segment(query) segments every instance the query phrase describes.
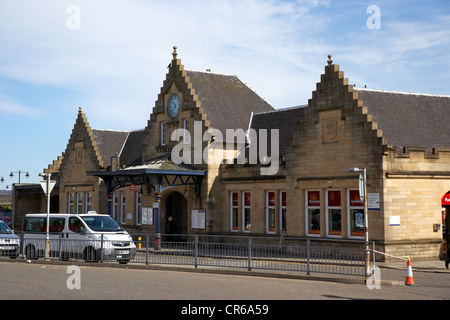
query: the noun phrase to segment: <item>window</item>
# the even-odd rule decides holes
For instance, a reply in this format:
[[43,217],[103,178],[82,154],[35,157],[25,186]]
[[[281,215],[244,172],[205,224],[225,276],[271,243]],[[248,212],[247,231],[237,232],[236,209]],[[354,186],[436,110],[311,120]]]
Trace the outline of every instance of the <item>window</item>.
[[69,217],[69,222],[68,227],[69,225],[69,230],[76,233],[81,233],[83,225],[81,221],[76,217],[71,217],[70,219]]
[[238,221],[239,201],[239,193],[237,192],[231,192],[230,195],[230,230],[234,232],[238,232]]
[[113,194],[113,217],[116,221],[117,220],[117,216],[119,212],[119,202],[118,195],[115,191]]
[[184,121],[183,119],[184,134],[183,139],[183,143],[186,144],[190,144],[190,140],[189,123],[189,119],[185,119]]
[[165,146],[166,144],[166,123],[163,122],[159,125],[161,126],[160,131],[161,129],[160,136],[160,144],[161,146]]
[[78,214],[84,213],[82,212],[83,208],[82,193],[77,193],[76,195],[77,199],[77,203],[76,212]]
[[141,225],[142,223],[142,211],[141,198],[141,194],[140,192],[136,192],[136,225]]
[[280,203],[280,229],[281,231],[285,231],[287,230],[286,219],[287,206],[286,199],[286,191],[280,191],[280,197],[279,195],[280,201],[279,199]]
[[320,191],[306,191],[306,231],[307,235],[320,236]]
[[365,234],[364,207],[364,202],[360,198],[359,194],[359,190],[348,190],[348,219],[349,237],[363,238]]
[[126,197],[125,192],[121,192],[121,203],[120,218],[120,222],[123,224],[125,224],[126,206]]
[[243,192],[243,217],[242,215],[243,221],[243,231],[248,233],[251,229],[251,220],[250,222],[251,214],[251,196],[250,192]]
[[271,191],[270,191],[266,193],[266,232],[269,233],[275,233],[275,215],[276,205],[275,192]]
[[338,190],[327,190],[327,213],[326,217],[327,221],[327,236],[333,236],[340,237],[341,235],[341,192]]
[[[23,227],[25,232],[46,232],[47,222],[47,217],[33,217],[27,216],[29,217],[25,217]],[[49,232],[62,232],[64,228],[65,222],[65,218],[54,217],[50,217],[49,224]]]
[[91,211],[92,207],[92,194],[89,192],[88,191],[85,195],[85,212],[87,213]]
[[72,193],[68,193],[68,212],[69,214],[73,214],[74,212],[74,194]]

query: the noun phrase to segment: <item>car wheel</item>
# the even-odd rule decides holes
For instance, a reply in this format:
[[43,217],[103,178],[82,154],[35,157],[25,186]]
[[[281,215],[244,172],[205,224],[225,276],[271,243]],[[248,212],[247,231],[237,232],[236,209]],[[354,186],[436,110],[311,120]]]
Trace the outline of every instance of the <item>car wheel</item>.
[[96,262],[98,261],[96,251],[93,247],[86,247],[83,252],[83,260],[85,260],[85,262]]

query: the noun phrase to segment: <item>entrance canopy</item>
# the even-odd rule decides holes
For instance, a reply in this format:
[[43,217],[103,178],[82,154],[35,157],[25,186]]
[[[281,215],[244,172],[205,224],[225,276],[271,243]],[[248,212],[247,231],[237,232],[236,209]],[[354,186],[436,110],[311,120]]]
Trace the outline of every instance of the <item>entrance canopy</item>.
[[100,171],[87,171],[88,175],[100,177],[104,180],[107,186],[107,192],[110,196],[114,190],[120,188],[132,185],[146,185],[148,194],[153,187],[155,193],[160,193],[169,188],[177,186],[188,185],[195,185],[195,191],[199,194],[201,178],[206,175],[206,170],[199,170],[191,166],[182,164],[178,165],[173,163],[170,158],[170,154],[166,154],[135,166],[131,166],[120,170]]

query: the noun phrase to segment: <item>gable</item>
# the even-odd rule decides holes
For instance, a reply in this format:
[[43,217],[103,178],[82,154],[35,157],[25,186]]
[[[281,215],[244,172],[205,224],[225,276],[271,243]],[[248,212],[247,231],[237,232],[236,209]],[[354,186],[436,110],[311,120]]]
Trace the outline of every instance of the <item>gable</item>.
[[[250,118],[252,112],[270,111],[275,109],[265,101],[235,76],[216,74],[210,72],[186,71],[177,55],[176,48],[174,46],[173,57],[153,110],[144,132],[144,142],[142,156],[143,162],[170,152],[182,139],[172,140],[172,133],[177,129],[182,129],[188,127],[191,136],[202,136],[208,129],[215,129],[221,132],[226,141],[226,129],[240,129],[247,130]],[[180,102],[178,110],[175,115],[168,112],[168,101],[175,95]],[[209,141],[201,141],[203,151]],[[201,133],[194,132],[194,127],[201,128]],[[194,122],[200,124],[200,126],[194,126]]]

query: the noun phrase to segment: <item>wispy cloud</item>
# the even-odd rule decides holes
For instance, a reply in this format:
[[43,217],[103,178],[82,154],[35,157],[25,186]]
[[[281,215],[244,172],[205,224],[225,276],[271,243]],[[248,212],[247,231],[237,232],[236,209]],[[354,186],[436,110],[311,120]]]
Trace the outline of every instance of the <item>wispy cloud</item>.
[[16,103],[6,101],[2,101],[0,98],[0,114],[4,113],[5,114],[14,114],[26,116],[31,117],[39,117],[40,113],[36,110]]

